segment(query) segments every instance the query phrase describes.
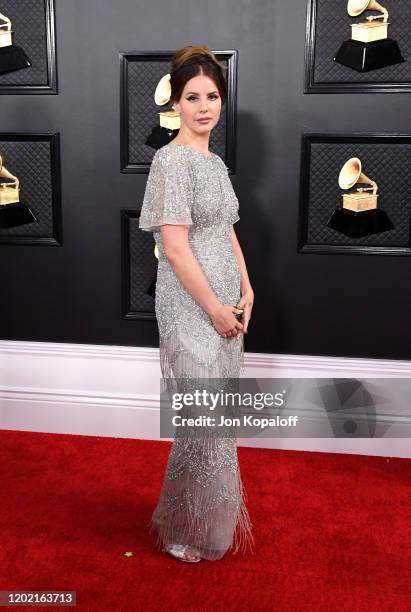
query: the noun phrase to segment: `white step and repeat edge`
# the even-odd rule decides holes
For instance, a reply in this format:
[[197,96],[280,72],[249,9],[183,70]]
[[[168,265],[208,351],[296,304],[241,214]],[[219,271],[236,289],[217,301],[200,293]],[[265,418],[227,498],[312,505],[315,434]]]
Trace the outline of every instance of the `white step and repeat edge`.
[[[157,348],[0,340],[0,429],[96,436],[106,436],[138,439],[159,440],[159,402],[160,376],[159,353]],[[405,361],[317,356],[246,353],[244,378],[407,378],[411,377],[411,362]],[[254,438],[239,438],[239,446],[396,457],[411,457],[411,438]],[[399,426],[404,427],[404,414],[391,414],[391,419],[398,419]],[[411,428],[411,418],[406,419],[405,427]]]

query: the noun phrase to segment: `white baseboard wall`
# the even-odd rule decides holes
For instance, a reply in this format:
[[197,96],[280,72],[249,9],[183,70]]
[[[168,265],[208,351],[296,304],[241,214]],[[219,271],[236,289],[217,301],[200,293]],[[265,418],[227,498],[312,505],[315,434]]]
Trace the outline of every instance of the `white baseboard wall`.
[[[159,353],[157,348],[14,341],[2,340],[0,344],[0,428],[11,430],[159,440],[159,402],[160,376]],[[411,362],[405,361],[343,358],[339,357],[245,353],[245,378],[411,378]],[[411,437],[343,438],[239,438],[239,446],[396,457],[411,457]],[[406,401],[401,411],[390,415],[392,422],[398,420],[398,426],[411,428],[411,412]]]

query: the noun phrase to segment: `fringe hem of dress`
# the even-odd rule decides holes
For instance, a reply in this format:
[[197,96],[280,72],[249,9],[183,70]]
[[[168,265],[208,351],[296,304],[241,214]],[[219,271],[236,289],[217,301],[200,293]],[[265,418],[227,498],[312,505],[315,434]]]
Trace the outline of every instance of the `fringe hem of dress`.
[[[204,559],[211,560],[219,560],[229,551],[246,555],[248,553],[254,554],[254,539],[252,531],[252,524],[246,504],[247,495],[238,470],[237,483],[239,493],[237,502],[223,501],[208,511],[205,515],[199,516],[195,509],[200,508],[204,505],[201,486],[195,486],[187,497],[164,515],[162,521],[158,516],[158,508],[163,506],[160,502],[147,525],[150,533],[155,531],[156,535],[155,547],[162,552],[166,552],[168,547],[174,544],[181,544],[196,548]],[[221,549],[207,549],[206,544],[210,530],[216,529],[216,522],[224,520],[224,527],[231,522],[234,515],[234,529],[230,544]],[[227,518],[221,518],[225,510],[227,511]],[[181,516],[184,516],[184,523],[181,522]]]
[[[209,491],[198,483],[186,489],[179,502],[167,505],[166,499],[172,487],[166,476],[163,490],[158,504],[148,524],[150,531],[157,531],[156,547],[164,553],[171,544],[188,544],[198,549],[202,557],[209,560],[218,560],[230,549],[235,554],[253,552],[254,541],[249,513],[246,504],[247,496],[238,467],[235,477],[235,483],[231,490],[231,497],[222,500],[209,511],[203,511],[209,501]],[[160,364],[162,376],[166,381],[169,391],[177,391],[175,379],[181,377],[185,380],[207,378],[238,378],[244,369],[244,333],[237,339],[233,338],[223,339],[216,354],[211,352],[207,345],[197,344],[195,353],[184,348],[178,340],[178,331],[174,326],[165,337],[160,335]],[[219,519],[228,530],[233,529],[230,544],[219,550],[205,548],[210,529],[216,529]],[[238,342],[240,347],[230,344]]]

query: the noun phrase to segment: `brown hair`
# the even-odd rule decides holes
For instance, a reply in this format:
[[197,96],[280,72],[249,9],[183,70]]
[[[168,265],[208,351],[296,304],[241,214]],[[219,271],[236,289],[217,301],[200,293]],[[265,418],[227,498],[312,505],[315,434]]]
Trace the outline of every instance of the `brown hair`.
[[219,92],[222,102],[224,106],[227,94],[226,82],[224,78],[222,70],[227,68],[218,61],[211,49],[207,46],[195,46],[189,45],[178,50],[174,55],[171,61],[170,81],[171,87],[171,102],[177,102],[180,100],[184,87],[189,80],[201,73],[210,78],[214,81]]

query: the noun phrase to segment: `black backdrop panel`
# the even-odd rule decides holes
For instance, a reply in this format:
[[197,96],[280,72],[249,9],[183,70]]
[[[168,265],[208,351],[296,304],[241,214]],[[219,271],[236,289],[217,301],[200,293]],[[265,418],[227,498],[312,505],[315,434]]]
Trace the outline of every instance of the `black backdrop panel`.
[[2,0],[0,7],[0,12],[11,20],[13,35],[13,44],[21,46],[29,58],[31,66],[15,71],[0,75],[0,94],[15,93],[23,94],[48,93],[57,93],[55,37],[55,23],[54,0]]
[[351,17],[347,11],[347,2],[339,0],[309,0],[308,4],[307,43],[307,60],[306,69],[312,77],[307,76],[307,80],[314,89],[316,84],[334,84],[348,85],[353,83],[362,84],[370,83],[381,84],[401,84],[411,90],[411,39],[410,35],[411,27],[411,3],[407,0],[396,0],[396,2],[384,2],[380,3],[389,11],[389,17],[388,36],[397,41],[405,61],[400,63],[362,73],[341,64],[333,60],[342,42],[351,38],[351,31],[350,24],[365,21],[366,16],[378,13],[374,10],[365,11],[356,17]]
[[20,180],[20,202],[29,206],[37,220],[20,226],[8,228],[0,228],[0,244],[45,244],[53,246],[61,245],[61,199],[59,139],[59,133],[22,134],[8,133],[0,133],[0,152],[3,156],[4,167]]
[[[159,112],[171,109],[171,103],[160,106],[156,105],[154,99],[155,90],[160,79],[170,71],[170,62],[173,52],[143,53],[120,53],[121,67],[121,172],[148,172],[155,149],[145,143],[153,128],[159,125]],[[222,64],[229,68],[222,71],[227,81],[227,100],[221,111],[219,123],[212,132],[209,145],[211,150],[221,156],[232,169],[233,166],[234,139],[235,129],[234,125],[235,117],[234,109],[236,96],[235,94],[236,52],[216,52],[216,56]]]
[[122,226],[122,280],[123,294],[122,317],[126,319],[150,319],[155,320],[153,281],[155,282],[158,260],[154,253],[155,242],[152,233],[139,230],[139,219],[140,213],[133,210],[121,210]]
[[[55,1],[59,67],[64,66],[64,85],[57,96],[1,95],[0,132],[61,132],[64,248],[33,248],[24,244],[1,244],[0,337],[6,340],[75,343],[124,346],[159,347],[153,297],[145,294],[156,270],[153,237],[137,228],[137,215],[132,219],[131,292],[123,311],[148,315],[146,320],[122,318],[122,282],[131,276],[121,275],[121,209],[141,210],[151,156],[146,155],[140,175],[120,173],[119,123],[120,119],[119,53],[123,50],[175,50],[186,44],[207,44],[213,49],[237,49],[237,146],[233,147],[238,168],[232,182],[239,200],[241,221],[235,225],[255,294],[253,314],[245,340],[246,353],[411,359],[411,293],[409,286],[411,257],[358,257],[349,251],[343,256],[304,255],[296,250],[302,133],[333,134],[409,132],[409,95],[337,96],[302,96],[307,2],[303,0],[260,0],[236,12],[228,2],[197,3],[181,0],[164,16],[164,1],[154,0],[144,4],[124,0],[118,5],[109,0]],[[230,164],[232,137],[227,123],[226,166]],[[335,175],[323,178],[325,190],[338,188]],[[8,154],[9,169],[26,182],[20,168],[14,167]],[[364,160],[364,171],[379,182],[379,178]],[[394,19],[398,3],[391,0],[388,8]],[[380,181],[381,207],[386,196],[384,181]],[[310,248],[323,248],[314,234]],[[148,127],[159,120],[154,107]],[[351,249],[349,245],[330,244],[325,247]]]
[[[310,135],[305,134],[302,139],[302,157],[301,214],[300,225],[302,234],[300,247],[303,251],[318,250],[309,248],[321,245],[323,250],[332,252],[334,247],[348,247],[340,251],[362,252],[356,247],[364,247],[364,252],[370,253],[370,247],[376,247],[374,252],[411,255],[410,242],[411,180],[411,135],[356,136]],[[345,162],[352,157],[360,158],[362,165],[362,172],[371,179],[376,181],[378,188],[377,208],[385,211],[393,224],[394,229],[359,238],[351,238],[327,226],[327,222],[334,209],[341,208],[343,191],[338,184],[339,173]]]

